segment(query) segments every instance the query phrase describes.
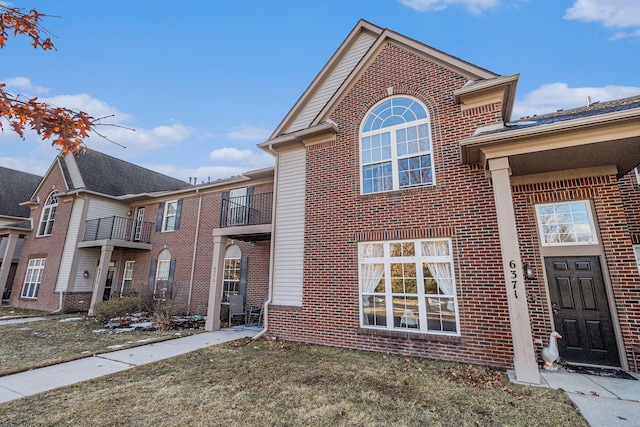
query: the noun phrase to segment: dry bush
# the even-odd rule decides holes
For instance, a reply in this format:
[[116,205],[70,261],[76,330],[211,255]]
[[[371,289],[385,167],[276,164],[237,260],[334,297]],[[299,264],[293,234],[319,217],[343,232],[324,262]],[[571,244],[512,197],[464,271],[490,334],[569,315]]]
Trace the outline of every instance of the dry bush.
[[104,322],[114,318],[123,317],[139,312],[142,308],[142,299],[138,296],[127,296],[129,297],[116,298],[106,301],[102,301],[96,304],[96,319],[99,321]]
[[160,330],[170,329],[173,325],[172,317],[176,316],[181,316],[187,314],[188,307],[183,303],[172,300],[155,300],[153,306],[152,312],[155,326]]

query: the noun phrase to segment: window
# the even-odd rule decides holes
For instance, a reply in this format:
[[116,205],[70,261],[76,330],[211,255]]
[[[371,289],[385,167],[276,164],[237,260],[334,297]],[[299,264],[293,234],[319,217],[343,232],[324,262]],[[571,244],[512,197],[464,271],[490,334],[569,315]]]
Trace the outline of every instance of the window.
[[430,132],[429,116],[425,107],[415,99],[407,97],[395,97],[384,100],[377,105],[368,113],[363,122],[360,133],[361,192],[365,194],[396,190],[404,188],[434,184],[434,170]]
[[536,211],[540,235],[542,246],[580,245],[587,244],[596,244],[597,240],[594,223],[589,206],[587,201],[579,201],[577,202],[570,202],[536,205]]
[[457,335],[459,329],[451,243],[450,239],[430,239],[426,240],[391,241],[387,242],[364,242],[359,244],[359,272],[361,311],[361,326],[367,328],[371,328]]
[[171,252],[167,249],[163,249],[160,253],[157,260],[152,260],[149,280],[149,284],[153,286],[154,299],[161,300],[171,299],[174,278],[175,264],[175,259],[171,259]]
[[224,261],[223,292],[222,299],[223,302],[229,302],[229,295],[237,295],[239,292],[241,265],[241,258],[226,258]]
[[639,271],[640,273],[640,245],[634,245],[633,247],[636,263]]
[[131,292],[132,288],[132,283],[135,261],[127,261],[125,262],[121,292],[121,296],[126,295]]
[[42,278],[45,262],[45,258],[39,258],[35,259],[30,259],[29,261],[24,283],[21,295],[21,297],[26,298],[37,298],[38,293]]
[[143,231],[143,227],[145,208],[141,207],[137,209],[135,222],[134,227],[134,241],[138,242],[139,241],[141,240]]
[[164,216],[163,221],[162,231],[174,231],[176,228],[176,224],[178,205],[178,201],[172,201],[166,203],[165,208],[165,212]]
[[45,203],[40,223],[38,230],[37,236],[49,236],[52,232],[56,210],[58,204],[57,191],[53,191],[48,197]]

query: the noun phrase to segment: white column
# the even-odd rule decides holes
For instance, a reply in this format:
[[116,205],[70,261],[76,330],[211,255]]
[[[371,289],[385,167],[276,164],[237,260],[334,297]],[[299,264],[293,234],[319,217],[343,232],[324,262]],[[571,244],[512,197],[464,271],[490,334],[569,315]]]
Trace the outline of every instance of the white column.
[[112,254],[114,247],[113,245],[103,245],[101,249],[101,254],[100,259],[94,280],[93,289],[91,300],[91,304],[88,313],[91,317],[96,314],[95,305],[102,300],[105,286]]
[[0,296],[4,294],[4,289],[6,288],[6,284],[14,255],[17,242],[19,238],[19,233],[11,233],[5,237],[7,240],[7,244],[3,255],[2,262],[2,267],[0,267],[0,288],[2,288],[2,292]]
[[511,188],[509,163],[508,158],[489,159],[489,165],[493,186],[502,256],[514,352],[514,367],[517,381],[525,383],[540,384],[540,377],[533,344],[523,274]]
[[220,330],[221,296],[223,287],[224,259],[227,243],[227,236],[213,236],[214,242],[212,265],[209,297],[208,301],[207,318],[205,326],[206,331]]

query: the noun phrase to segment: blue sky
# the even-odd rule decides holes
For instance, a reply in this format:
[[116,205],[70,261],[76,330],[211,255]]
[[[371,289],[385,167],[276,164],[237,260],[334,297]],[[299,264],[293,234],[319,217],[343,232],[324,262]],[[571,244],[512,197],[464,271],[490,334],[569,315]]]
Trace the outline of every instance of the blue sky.
[[[207,1],[122,0],[100,1],[72,0],[0,0],[2,4],[30,9],[36,6],[40,12],[56,16],[47,18],[43,24],[55,37],[56,52],[31,49],[26,39],[9,39],[7,48],[0,50],[0,78],[7,92],[32,96],[59,106],[80,109],[96,117],[114,115],[105,122],[136,129],[104,128],[99,130],[126,149],[93,136],[86,143],[92,148],[186,181],[197,176],[198,181],[221,178],[273,165],[273,159],[255,146],[266,140],[361,17],[496,73],[506,75],[520,73],[514,118],[585,105],[586,96],[597,102],[640,94],[640,2],[636,0],[315,0]],[[0,166],[43,175],[58,152],[32,133],[23,142],[5,126],[0,142]]]

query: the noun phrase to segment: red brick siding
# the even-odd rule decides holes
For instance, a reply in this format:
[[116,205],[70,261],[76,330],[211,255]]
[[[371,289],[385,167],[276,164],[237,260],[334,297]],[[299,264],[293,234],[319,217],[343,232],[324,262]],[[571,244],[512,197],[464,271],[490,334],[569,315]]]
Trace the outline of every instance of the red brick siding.
[[[460,112],[451,92],[465,84],[465,78],[389,43],[381,52],[331,114],[331,119],[338,124],[340,130],[335,142],[312,147],[307,152],[306,215],[303,307],[295,309],[272,307],[269,319],[270,333],[281,338],[330,345],[415,355],[500,366],[511,366],[512,350],[509,321],[492,188],[481,169],[461,165],[458,141],[474,132],[475,128],[501,122],[499,104]],[[403,333],[377,333],[359,328],[357,240],[380,237],[395,238],[449,236],[453,242],[460,317],[461,338]],[[387,87],[393,87],[394,94],[407,94],[419,99],[428,107],[431,117],[436,185],[381,194],[360,195],[358,137],[359,126],[367,111],[377,102],[387,97]]]
[[[54,292],[70,217],[74,201],[70,198],[64,199],[60,198],[56,210],[52,234],[48,236],[36,237],[37,231],[41,217],[44,204],[54,185],[58,191],[66,191],[64,177],[57,166],[52,169],[50,174],[41,185],[37,196],[40,202],[38,206],[31,210],[31,218],[33,218],[34,229],[25,239],[16,275],[14,288],[11,296],[10,303],[13,307],[51,311],[60,309],[60,294]],[[20,298],[29,260],[33,258],[46,258],[42,280],[39,290],[37,299]]]

